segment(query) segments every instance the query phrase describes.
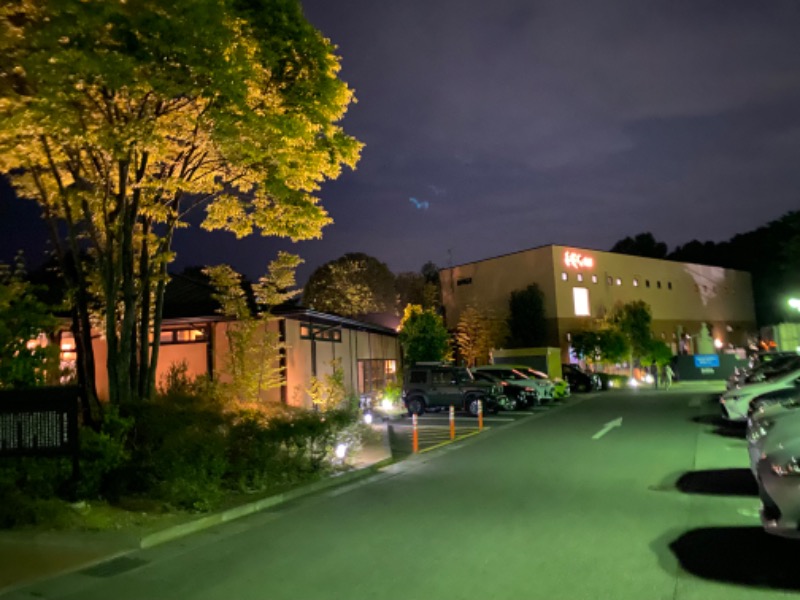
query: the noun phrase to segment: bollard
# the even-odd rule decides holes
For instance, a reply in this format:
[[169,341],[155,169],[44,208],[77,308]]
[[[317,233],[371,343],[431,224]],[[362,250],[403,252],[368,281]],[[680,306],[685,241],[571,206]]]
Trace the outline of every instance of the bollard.
[[479,431],[483,429],[483,411],[482,402],[480,399],[478,402],[478,417]]
[[452,404],[449,409],[449,413],[450,435],[450,439],[453,440],[455,439],[455,416],[454,407]]
[[413,429],[412,438],[412,452],[417,453],[419,449],[418,428],[418,416],[416,413],[412,415],[412,431]]

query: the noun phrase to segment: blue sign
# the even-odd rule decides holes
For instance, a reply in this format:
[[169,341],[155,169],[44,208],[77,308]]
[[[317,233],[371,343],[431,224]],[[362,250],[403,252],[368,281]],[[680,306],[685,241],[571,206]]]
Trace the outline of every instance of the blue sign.
[[701,355],[694,355],[694,364],[696,368],[719,368],[720,364],[720,360],[719,355],[715,354],[705,354]]

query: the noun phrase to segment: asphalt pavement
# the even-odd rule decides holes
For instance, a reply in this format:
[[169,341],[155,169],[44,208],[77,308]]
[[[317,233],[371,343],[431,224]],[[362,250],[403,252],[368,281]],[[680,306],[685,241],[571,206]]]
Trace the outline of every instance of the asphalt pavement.
[[[795,597],[800,589],[800,570],[796,566],[797,544],[765,535],[758,524],[758,499],[747,469],[747,453],[741,430],[727,427],[717,419],[716,388],[676,386],[673,390],[624,390],[575,396],[560,407],[488,421],[485,430],[463,438],[408,457],[360,479],[308,495],[174,541],[124,555],[86,569],[17,589],[2,598],[102,599],[174,598],[197,599],[358,599],[459,598],[596,599],[738,599]],[[448,433],[446,416],[434,415],[422,418]]]

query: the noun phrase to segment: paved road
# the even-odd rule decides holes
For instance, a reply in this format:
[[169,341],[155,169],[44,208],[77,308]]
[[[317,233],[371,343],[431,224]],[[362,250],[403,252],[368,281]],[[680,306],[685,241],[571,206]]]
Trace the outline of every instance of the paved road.
[[566,407],[492,424],[489,430],[456,444],[410,458],[361,483],[337,489],[188,538],[10,594],[5,598],[100,599],[371,599],[611,599],[618,600],[682,599],[727,600],[795,597],[800,590],[799,545],[762,534],[755,514],[759,504],[746,468],[746,450],[740,432],[719,427],[711,398],[698,393],[627,391],[575,397]]

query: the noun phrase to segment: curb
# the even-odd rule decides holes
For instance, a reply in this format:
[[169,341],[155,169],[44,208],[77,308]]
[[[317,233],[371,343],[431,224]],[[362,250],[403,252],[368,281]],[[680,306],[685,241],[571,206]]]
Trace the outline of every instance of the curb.
[[137,545],[139,549],[149,548],[231,521],[250,515],[274,506],[363,478],[372,475],[382,468],[394,462],[394,458],[390,457],[366,467],[326,478],[299,488],[264,498],[242,505],[207,515],[194,520],[151,533],[140,537]]

